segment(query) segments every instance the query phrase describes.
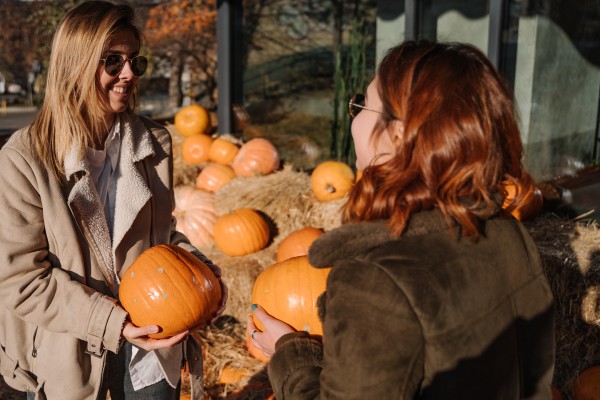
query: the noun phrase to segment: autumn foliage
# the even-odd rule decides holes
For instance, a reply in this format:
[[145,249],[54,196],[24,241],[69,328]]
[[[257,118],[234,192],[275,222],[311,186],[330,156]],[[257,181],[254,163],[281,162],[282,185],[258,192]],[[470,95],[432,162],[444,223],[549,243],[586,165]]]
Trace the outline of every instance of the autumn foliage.
[[146,34],[148,41],[158,46],[162,44],[169,44],[175,42],[188,45],[190,41],[199,40],[202,36],[198,37],[198,34],[204,33],[213,35],[216,19],[216,8],[215,1],[206,0],[200,1],[172,0],[160,4],[152,8],[149,13],[149,18],[146,23]]
[[[210,108],[216,106],[216,0],[170,0],[157,5],[150,9],[144,30],[148,45],[155,62],[165,61],[169,68],[169,108],[174,109],[180,107],[184,93],[192,98],[205,97]],[[180,87],[181,76],[186,67],[190,74],[190,87]]]

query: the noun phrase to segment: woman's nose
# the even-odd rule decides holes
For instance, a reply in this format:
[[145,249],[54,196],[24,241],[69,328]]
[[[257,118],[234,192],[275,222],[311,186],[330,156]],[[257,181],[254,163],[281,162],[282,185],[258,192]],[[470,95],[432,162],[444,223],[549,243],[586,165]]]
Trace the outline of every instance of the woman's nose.
[[131,79],[135,76],[131,68],[131,62],[130,60],[126,60],[119,74],[119,78],[122,79],[130,80]]

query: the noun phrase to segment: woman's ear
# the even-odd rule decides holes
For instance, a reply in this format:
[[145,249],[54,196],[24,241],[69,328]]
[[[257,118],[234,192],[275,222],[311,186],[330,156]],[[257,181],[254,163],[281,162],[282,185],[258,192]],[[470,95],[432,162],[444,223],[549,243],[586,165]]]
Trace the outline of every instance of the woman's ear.
[[403,121],[399,120],[393,120],[390,125],[389,133],[391,137],[392,143],[396,146],[400,143],[405,127]]

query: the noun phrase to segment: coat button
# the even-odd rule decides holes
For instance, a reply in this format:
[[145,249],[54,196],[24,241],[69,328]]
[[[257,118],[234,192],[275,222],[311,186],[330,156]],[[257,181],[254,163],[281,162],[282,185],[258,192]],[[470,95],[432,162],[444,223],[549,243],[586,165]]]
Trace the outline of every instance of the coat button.
[[198,361],[198,357],[196,355],[194,358],[194,361]]

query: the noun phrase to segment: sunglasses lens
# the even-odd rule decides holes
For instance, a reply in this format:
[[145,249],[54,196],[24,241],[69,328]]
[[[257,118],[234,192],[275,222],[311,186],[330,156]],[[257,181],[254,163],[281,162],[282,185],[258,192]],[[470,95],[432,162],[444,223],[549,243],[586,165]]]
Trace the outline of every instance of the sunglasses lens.
[[350,101],[349,105],[349,109],[350,115],[355,118],[357,114],[358,115],[365,105],[365,98],[363,94],[355,94]]
[[[122,69],[126,61],[119,55],[108,55],[105,60],[105,70],[108,74],[112,76],[116,76]],[[148,61],[146,57],[141,56],[137,56],[130,60],[131,69],[135,76],[139,76],[143,75],[146,71],[148,65]]]
[[121,70],[124,62],[121,56],[117,55],[110,55],[106,57],[105,62],[105,70],[109,75],[114,76]]
[[140,76],[144,74],[147,68],[148,62],[147,58],[146,58],[142,56],[135,56],[131,61],[131,67],[133,72],[135,76]]

